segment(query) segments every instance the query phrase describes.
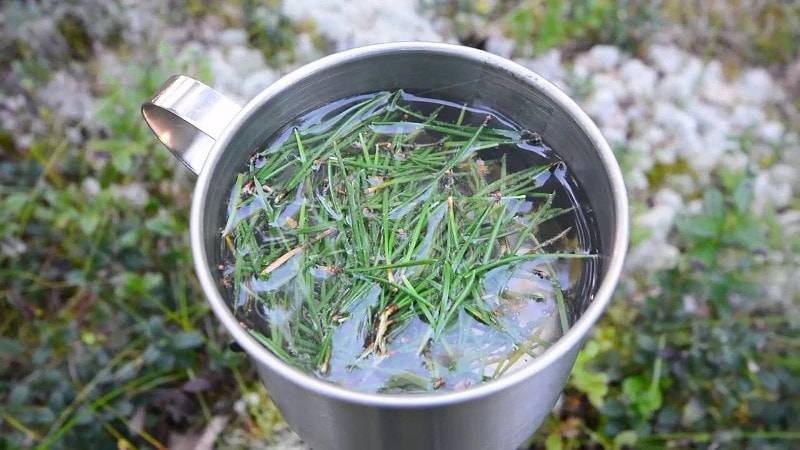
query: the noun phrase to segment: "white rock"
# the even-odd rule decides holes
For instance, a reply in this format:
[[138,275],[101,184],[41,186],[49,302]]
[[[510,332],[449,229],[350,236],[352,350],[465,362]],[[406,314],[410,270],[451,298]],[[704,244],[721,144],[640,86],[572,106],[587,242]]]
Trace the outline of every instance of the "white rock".
[[701,199],[696,199],[691,201],[686,204],[685,212],[690,215],[694,215],[699,214],[703,211],[703,203]]
[[682,198],[680,194],[668,188],[665,188],[658,191],[655,195],[653,199],[655,205],[664,206],[669,207],[676,211],[682,208],[683,204]]
[[344,2],[337,0],[295,0],[283,3],[283,12],[291,19],[296,21],[309,20],[315,23],[318,31],[333,42],[337,50],[341,50],[373,43],[412,40],[440,41],[444,38],[435,30],[430,22],[416,10],[417,2],[412,0],[394,0],[390,8],[381,0],[355,0]]
[[636,139],[640,139],[642,142],[642,146],[652,151],[653,148],[661,146],[666,142],[667,138],[664,128],[659,127],[645,126],[644,129],[637,134]]
[[661,241],[665,241],[673,226],[677,213],[682,207],[683,202],[679,194],[669,189],[663,189],[658,192],[654,198],[654,206],[644,213],[634,218],[634,223],[638,226],[647,228],[651,231],[650,239]]
[[638,272],[643,271],[649,273],[653,273],[675,267],[678,261],[680,255],[679,251],[675,246],[665,242],[652,239],[647,239],[631,250],[625,261],[626,270],[632,272]]
[[234,402],[233,409],[239,416],[244,416],[247,412],[247,407],[246,403],[244,399],[239,399]]
[[697,120],[683,109],[677,107],[673,104],[669,102],[660,102],[655,104],[653,118],[656,123],[665,127],[667,131],[672,131],[674,139],[680,139],[682,135],[693,135],[697,133]]
[[785,128],[783,124],[777,121],[773,120],[769,120],[760,126],[757,131],[760,137],[769,143],[779,143],[784,134]]
[[585,62],[590,68],[601,71],[609,71],[615,67],[616,67],[620,59],[620,52],[617,47],[606,45],[596,45],[589,50],[588,54],[585,54]]
[[693,195],[697,189],[697,184],[692,176],[686,173],[679,173],[677,174],[671,174],[667,176],[668,185],[677,192],[686,197]]
[[727,134],[730,128],[729,117],[725,112],[725,110],[707,102],[694,98],[687,102],[683,109],[697,120],[698,127],[697,131],[702,134],[707,134],[719,131]]
[[84,138],[81,131],[79,127],[71,126],[65,130],[64,134],[68,141],[72,144],[77,146],[83,144]]
[[101,188],[100,184],[96,178],[92,177],[87,177],[82,180],[81,184],[81,188],[85,195],[90,198],[95,197],[99,193]]
[[263,69],[266,65],[261,52],[255,49],[243,46],[235,46],[230,48],[227,57],[229,64],[235,68],[238,74],[245,75]]
[[509,58],[511,57],[516,46],[514,40],[506,37],[502,31],[495,27],[491,27],[487,34],[486,50],[491,53],[504,57]]
[[690,58],[685,58],[683,66],[680,71],[669,74],[661,80],[658,86],[658,90],[664,97],[678,101],[687,101],[693,94],[700,81],[702,70],[702,65],[698,59],[692,57]]
[[244,395],[243,398],[247,404],[252,406],[256,406],[261,402],[261,398],[258,393],[253,392],[249,392]]
[[682,298],[683,308],[686,313],[693,314],[697,312],[699,308],[698,302],[695,296],[691,295],[684,295]]
[[566,72],[561,60],[561,53],[556,49],[552,49],[547,51],[535,58],[531,59],[520,59],[518,62],[550,81],[554,83],[561,88],[565,88],[564,80]]
[[753,210],[757,213],[763,213],[768,206],[779,208],[787,206],[792,197],[793,188],[792,185],[796,176],[796,170],[788,165],[781,164],[777,164],[771,168],[758,174],[755,179],[753,190],[754,194],[753,203]]
[[220,44],[227,47],[247,45],[247,36],[245,30],[236,28],[230,28],[222,31],[218,34],[217,39]]
[[147,202],[149,195],[143,184],[136,182],[128,183],[128,184],[112,186],[111,192],[114,197],[119,200],[124,200],[128,202],[133,206],[138,207],[144,206]]
[[277,79],[277,73],[273,70],[265,68],[254,72],[247,76],[242,83],[241,88],[241,94],[246,98],[251,98],[255,96]]
[[51,78],[45,87],[37,92],[37,96],[41,105],[47,107],[61,120],[67,122],[71,121],[84,122],[89,120],[94,108],[90,89],[87,80],[79,79],[66,71],[57,71]]
[[736,103],[737,95],[735,88],[724,80],[721,63],[715,60],[706,65],[701,80],[700,94],[702,99],[724,106],[731,106]]
[[301,33],[295,37],[294,44],[294,54],[297,60],[296,62],[302,64],[310,62],[324,56],[315,45],[311,36],[307,33]]
[[648,59],[662,72],[668,74],[677,72],[682,69],[686,55],[682,50],[675,46],[657,45],[652,45],[648,52]]
[[747,167],[749,163],[749,159],[747,155],[741,152],[737,151],[730,151],[725,153],[721,160],[721,167],[733,172],[737,172],[742,171]]
[[765,121],[765,114],[762,108],[745,104],[739,104],[734,109],[731,119],[733,124],[743,130],[752,127],[761,126],[759,125]]
[[15,258],[22,254],[27,250],[27,246],[25,242],[18,238],[14,236],[8,236],[0,240],[0,254],[1,254],[9,258]]
[[759,68],[751,69],[744,72],[737,82],[737,92],[742,99],[749,102],[759,104],[776,99],[778,95],[771,77],[766,70]]
[[796,235],[800,232],[800,210],[788,210],[778,215],[777,220],[782,230],[789,236]]
[[632,96],[639,98],[649,98],[653,96],[658,75],[655,70],[645,65],[640,59],[630,59],[622,64],[619,74],[625,85]]
[[209,50],[208,57],[213,79],[213,83],[215,88],[223,93],[234,97],[238,97],[238,87],[241,82],[237,71],[227,60],[225,56],[219,49],[214,48]]

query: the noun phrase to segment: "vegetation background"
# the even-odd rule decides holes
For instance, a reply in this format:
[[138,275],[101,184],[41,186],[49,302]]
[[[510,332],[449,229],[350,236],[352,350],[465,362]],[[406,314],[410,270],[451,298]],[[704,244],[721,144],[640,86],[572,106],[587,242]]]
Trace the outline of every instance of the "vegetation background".
[[798,111],[800,86],[800,3],[788,1],[441,0],[355,1],[186,1],[18,0],[0,4],[0,448],[305,448],[284,424],[246,358],[236,352],[206,306],[192,270],[188,244],[188,207],[193,181],[149,133],[138,109],[170,73],[185,72],[243,100],[292,68],[336,50],[370,42],[405,39],[444,40],[482,48],[511,57],[553,78],[596,118],[616,150],[630,189],[634,225],[630,260],[616,298],[581,353],[565,393],[549,421],[525,445],[531,448],[797,448],[800,444],[800,261],[800,228]]

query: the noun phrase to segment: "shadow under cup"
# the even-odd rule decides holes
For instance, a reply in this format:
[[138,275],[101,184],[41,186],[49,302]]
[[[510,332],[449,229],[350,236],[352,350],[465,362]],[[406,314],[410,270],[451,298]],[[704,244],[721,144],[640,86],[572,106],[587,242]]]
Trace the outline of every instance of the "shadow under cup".
[[[620,269],[627,239],[627,204],[619,170],[608,147],[592,122],[561,91],[531,72],[504,59],[471,49],[440,44],[390,44],[373,46],[333,55],[304,67],[279,80],[250,102],[228,127],[204,166],[195,195],[192,214],[192,242],[199,276],[214,309],[238,341],[251,340],[243,346],[255,361],[260,375],[291,427],[314,448],[515,448],[531,434],[549,412],[561,392],[583,338],[608,302]],[[413,94],[464,102],[498,111],[524,128],[537,131],[565,162],[582,186],[594,218],[597,240],[593,245],[599,252],[598,287],[594,300],[578,302],[571,310],[573,329],[530,365],[538,365],[536,369],[525,368],[496,380],[459,392],[406,395],[363,394],[346,391],[285,366],[264,349],[255,350],[256,343],[238,326],[229,311],[223,318],[220,302],[229,303],[220,291],[217,265],[221,260],[220,229],[224,228],[230,188],[249,157],[283,126],[304,113],[346,97],[379,91],[390,91],[402,89]]]

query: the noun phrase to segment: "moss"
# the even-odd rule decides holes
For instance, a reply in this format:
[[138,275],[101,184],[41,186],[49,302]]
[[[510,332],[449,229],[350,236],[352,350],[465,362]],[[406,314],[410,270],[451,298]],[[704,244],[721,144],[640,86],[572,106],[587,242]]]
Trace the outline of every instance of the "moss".
[[791,4],[768,3],[756,18],[756,23],[763,25],[754,36],[754,46],[767,62],[783,63],[792,61],[796,56],[800,47],[800,33],[798,27],[800,20],[800,4]]
[[528,0],[519,3],[506,13],[506,26],[520,48],[540,52],[552,47],[582,48],[601,43],[614,44],[634,53],[647,43],[647,38],[657,30],[670,30],[676,26],[683,31],[680,38],[689,49],[708,57],[727,59],[734,55],[737,59],[753,63],[791,63],[800,51],[800,5],[796,2],[760,2],[755,4],[741,0],[725,2],[699,2],[688,0],[665,0],[661,2],[635,1],[615,2],[604,0],[567,2],[563,0]]
[[279,4],[269,1],[264,4],[251,0],[244,0],[242,6],[243,25],[247,33],[249,44],[260,50],[268,63],[277,64],[290,63],[294,61],[294,36],[299,32],[288,18],[281,12]]
[[794,60],[800,48],[800,5],[796,2],[763,2],[755,3],[738,0],[723,2],[705,2],[699,3],[687,0],[666,0],[661,7],[662,18],[667,23],[674,23],[685,29],[692,40],[689,44],[693,49],[710,57],[724,58],[732,53],[749,62],[762,63],[788,63]]
[[604,43],[618,45],[634,53],[654,23],[655,9],[650,2],[626,2],[622,4],[608,0],[585,0],[570,2],[562,0],[529,0],[519,4],[506,14],[506,25],[521,49],[532,48],[535,53],[559,46],[566,46],[568,50],[585,48],[595,44]]
[[657,163],[648,171],[646,175],[648,182],[651,191],[656,191],[659,186],[663,185],[668,176],[679,174],[689,174],[694,172],[690,164],[684,158],[676,158],[675,162],[669,164]]
[[4,153],[10,153],[14,151],[16,146],[13,138],[10,133],[0,129],[0,149],[2,149]]
[[92,40],[86,30],[86,26],[80,18],[72,14],[66,14],[57,21],[57,28],[59,32],[64,39],[69,49],[71,58],[81,61],[87,61],[91,55],[92,51]]

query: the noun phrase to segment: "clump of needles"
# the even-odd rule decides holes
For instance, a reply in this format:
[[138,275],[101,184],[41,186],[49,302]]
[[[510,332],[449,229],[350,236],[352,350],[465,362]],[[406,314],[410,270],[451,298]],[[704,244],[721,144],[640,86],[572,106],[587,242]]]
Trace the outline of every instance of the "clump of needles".
[[[536,180],[553,171],[558,162],[509,171],[506,155],[484,160],[485,152],[525,142],[542,145],[538,134],[493,127],[492,115],[466,123],[466,106],[453,121],[439,120],[441,108],[425,113],[418,112],[401,92],[368,94],[314,123],[288,129],[266,149],[254,154],[232,190],[227,223],[221,232],[227,259],[220,267],[222,280],[232,296],[236,313],[253,337],[288,364],[357,389],[387,392],[457,389],[501,374],[525,354],[534,355],[548,344],[540,337],[544,319],[532,325],[512,326],[522,302],[540,302],[547,296],[553,303],[552,317],[560,335],[570,326],[563,290],[553,265],[559,261],[593,257],[567,241],[569,227],[549,236],[538,236],[542,226],[570,210],[554,206],[554,193],[543,191]],[[511,289],[520,269],[538,282]],[[458,378],[451,375],[459,371],[470,376]],[[490,345],[480,354],[474,354],[484,344]]]

